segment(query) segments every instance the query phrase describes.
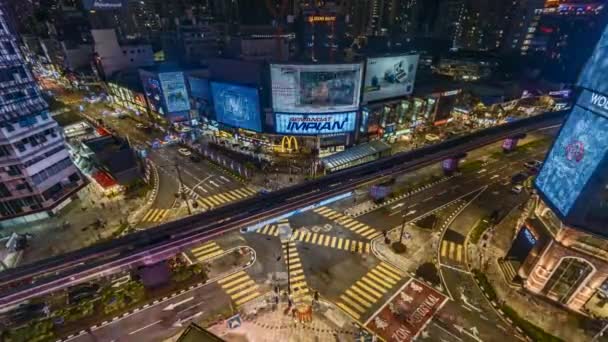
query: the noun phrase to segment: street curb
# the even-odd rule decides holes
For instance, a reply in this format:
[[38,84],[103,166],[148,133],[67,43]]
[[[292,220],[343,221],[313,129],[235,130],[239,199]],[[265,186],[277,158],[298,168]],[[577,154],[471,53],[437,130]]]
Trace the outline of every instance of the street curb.
[[411,196],[438,184],[446,181],[454,177],[454,175],[450,176],[445,176],[438,180],[431,183],[426,184],[406,193],[394,198],[385,201],[379,204],[375,204],[368,208],[362,210],[355,213],[345,213],[348,217],[356,218],[383,207]]
[[[248,246],[239,246],[232,248],[221,255],[231,252],[236,249],[243,248],[249,248],[252,252],[252,258],[242,267],[232,272],[215,277],[204,282],[200,282],[194,285],[190,285],[187,289],[181,289],[161,298],[158,298],[139,307],[130,310],[112,318],[112,319],[104,321],[93,325],[87,329],[81,330],[77,333],[71,334],[66,337],[56,340],[56,342],[64,342],[81,336],[82,335],[87,334],[87,330],[92,332],[93,331],[105,327],[113,322],[121,319],[150,307],[156,305],[180,295],[186,292],[190,291],[215,283],[220,280],[249,268],[254,264],[257,259],[257,255],[256,250]],[[211,260],[216,258],[212,258]]]
[[135,224],[139,223],[139,217],[144,213],[149,210],[158,197],[159,187],[160,180],[157,168],[153,161],[147,159],[147,162],[150,169],[150,174],[154,185],[147,202],[136,211],[128,218],[129,224]]
[[[380,260],[389,264],[418,281],[429,283],[424,280],[417,277],[410,271],[403,269],[386,258],[377,251],[377,244],[384,238],[380,235],[371,240],[371,250],[373,255]],[[430,211],[425,213],[406,222],[406,224],[409,224],[432,214],[443,209],[451,206],[457,203],[467,196],[483,189],[483,187],[466,194]],[[459,212],[463,210],[470,202],[465,202],[460,205],[451,215],[449,219],[444,224],[441,229],[442,233]],[[396,230],[400,229],[401,225],[386,231],[390,233]],[[442,289],[438,289],[440,292],[444,292],[443,281],[440,285]],[[428,284],[433,288],[437,289],[437,287]],[[450,294],[448,289],[449,298],[452,299]]]

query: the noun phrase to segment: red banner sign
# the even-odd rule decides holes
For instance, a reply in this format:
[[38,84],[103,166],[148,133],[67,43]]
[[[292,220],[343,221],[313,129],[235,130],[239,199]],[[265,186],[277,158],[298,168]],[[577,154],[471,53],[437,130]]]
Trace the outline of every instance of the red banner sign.
[[430,287],[416,280],[413,280],[408,283],[366,323],[366,327],[381,337],[388,342],[404,342],[413,341],[447,300],[446,296]]

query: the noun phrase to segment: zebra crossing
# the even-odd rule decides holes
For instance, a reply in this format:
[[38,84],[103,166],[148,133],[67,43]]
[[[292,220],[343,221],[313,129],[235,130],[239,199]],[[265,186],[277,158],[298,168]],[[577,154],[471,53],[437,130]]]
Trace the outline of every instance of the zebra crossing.
[[326,234],[297,231],[292,236],[292,240],[297,240],[303,242],[346,251],[356,252],[362,254],[367,253],[367,254],[371,253],[371,244],[367,242],[332,236]]
[[216,242],[212,241],[212,242],[207,243],[195,248],[191,249],[190,252],[195,259],[199,262],[203,262],[204,261],[213,258],[225,252]]
[[271,236],[278,237],[280,233],[280,229],[281,225],[287,224],[289,223],[288,219],[283,219],[279,221],[278,220],[277,224],[269,224],[264,226],[256,231],[257,233]]
[[210,210],[217,207],[233,202],[245,199],[252,196],[256,194],[256,192],[248,188],[244,187],[244,188],[237,189],[213,195],[204,197],[200,196],[195,192],[189,189],[189,194],[196,199],[199,206],[206,210]]
[[341,225],[342,226],[355,233],[368,239],[372,239],[376,237],[382,233],[371,227],[352,218],[348,216],[331,209],[327,207],[320,207],[315,209],[314,208],[314,212]]
[[455,242],[446,240],[442,240],[441,245],[440,253],[442,258],[447,258],[451,260],[455,261],[459,263],[464,263],[463,245]]
[[168,215],[171,210],[172,209],[149,209],[146,213],[141,220],[141,222],[162,222]]
[[290,292],[293,301],[297,303],[298,301],[310,299],[310,295],[307,283],[306,283],[302,264],[294,241],[287,242],[283,242],[283,253],[285,262],[287,266],[290,279]]
[[218,283],[224,291],[232,300],[237,307],[260,296],[258,285],[254,281],[245,271],[240,271],[218,281]]
[[341,295],[336,303],[343,310],[354,318],[359,320],[363,314],[371,310],[373,305],[379,302],[388,292],[399,284],[403,276],[400,271],[385,263],[382,262],[372,269],[356,282]]

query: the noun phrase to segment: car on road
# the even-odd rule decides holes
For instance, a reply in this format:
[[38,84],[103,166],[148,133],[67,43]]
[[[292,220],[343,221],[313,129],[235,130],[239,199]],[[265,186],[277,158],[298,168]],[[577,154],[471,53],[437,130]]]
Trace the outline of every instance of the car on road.
[[197,163],[201,162],[201,158],[198,156],[193,154],[189,157],[192,162]]
[[178,153],[184,156],[188,157],[192,155],[192,152],[186,148],[179,148],[178,151]]
[[530,176],[528,173],[524,172],[520,172],[512,176],[511,181],[512,184],[520,184],[524,182]]
[[136,128],[141,129],[142,129],[146,126],[144,124],[140,123],[136,123]]
[[511,193],[512,192],[516,194],[518,194],[522,192],[523,188],[523,186],[519,184],[517,185],[516,185],[511,189]]
[[542,164],[542,162],[537,160],[531,160],[533,161],[528,161],[523,165],[527,168],[530,169],[532,168],[539,169]]

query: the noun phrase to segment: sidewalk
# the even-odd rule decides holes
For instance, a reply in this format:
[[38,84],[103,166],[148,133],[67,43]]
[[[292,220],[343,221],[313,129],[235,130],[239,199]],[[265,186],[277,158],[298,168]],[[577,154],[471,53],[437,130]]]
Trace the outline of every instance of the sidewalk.
[[25,264],[85,247],[93,244],[109,237],[123,225],[127,223],[128,215],[146,204],[147,197],[142,197],[131,199],[125,199],[122,195],[112,198],[102,197],[96,192],[92,190],[93,184],[89,184],[78,193],[79,199],[73,201],[60,211],[57,216],[5,229],[6,235],[14,232],[22,234],[27,233],[34,235],[29,241],[29,246],[23,253],[20,264]]
[[514,210],[497,225],[484,252],[487,261],[484,272],[488,280],[493,286],[498,298],[517,312],[523,318],[547,332],[566,341],[574,341],[589,340],[593,337],[591,333],[579,327],[583,317],[560,307],[556,304],[535,296],[522,289],[514,289],[508,285],[500,269],[497,259],[505,256],[511,244],[518,218],[521,214],[521,210]]
[[299,322],[290,315],[284,313],[287,306],[284,302],[275,307],[271,306],[269,297],[263,296],[243,306],[242,310],[243,323],[239,328],[229,330],[225,321],[212,326],[208,330],[228,342],[235,341],[252,341],[261,342],[266,341],[270,342],[279,341],[353,341],[358,330],[351,319],[329,302],[321,301],[313,313],[311,322]]

